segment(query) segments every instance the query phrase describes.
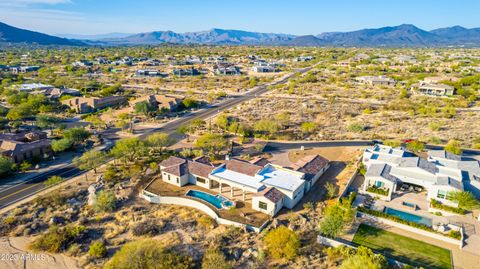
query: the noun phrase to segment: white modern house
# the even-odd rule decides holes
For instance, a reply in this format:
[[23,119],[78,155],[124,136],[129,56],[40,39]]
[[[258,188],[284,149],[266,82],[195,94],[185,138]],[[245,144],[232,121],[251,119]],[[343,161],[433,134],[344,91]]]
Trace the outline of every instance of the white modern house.
[[220,166],[214,166],[203,158],[191,160],[172,156],[160,163],[161,180],[170,184],[182,187],[188,184],[199,186],[203,188],[224,193],[225,189],[230,190],[230,195],[233,199],[235,193],[241,192],[241,200],[246,202],[246,197],[251,195],[252,209],[274,216],[284,207],[291,209],[300,201],[318,179],[329,168],[329,162],[323,157],[316,155],[300,161],[292,168],[287,168],[269,163],[266,159],[261,158],[250,161],[228,158]]
[[384,200],[389,201],[394,197],[397,190],[405,183],[414,188],[419,186],[427,191],[427,200],[434,199],[444,204],[452,206],[458,206],[455,202],[451,200],[449,195],[453,192],[466,190],[478,195],[480,192],[480,165],[479,161],[446,152],[442,150],[432,150],[428,152],[428,158],[426,159],[417,156],[412,153],[400,148],[393,148],[381,145],[375,145],[374,147],[366,149],[363,156],[363,163],[367,170],[364,184],[362,188],[362,192],[370,194]]

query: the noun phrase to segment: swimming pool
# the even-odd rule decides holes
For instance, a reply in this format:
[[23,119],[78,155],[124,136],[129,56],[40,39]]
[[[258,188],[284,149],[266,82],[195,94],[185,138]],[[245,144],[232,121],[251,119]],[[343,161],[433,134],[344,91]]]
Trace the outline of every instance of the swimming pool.
[[219,194],[217,195],[213,195],[205,192],[193,190],[189,190],[186,194],[188,196],[200,199],[205,201],[211,204],[217,208],[217,209],[228,208],[234,206],[234,202]]
[[412,214],[402,211],[387,207],[385,207],[384,212],[390,215],[392,215],[400,218],[404,220],[414,222],[430,227],[432,226],[432,219]]

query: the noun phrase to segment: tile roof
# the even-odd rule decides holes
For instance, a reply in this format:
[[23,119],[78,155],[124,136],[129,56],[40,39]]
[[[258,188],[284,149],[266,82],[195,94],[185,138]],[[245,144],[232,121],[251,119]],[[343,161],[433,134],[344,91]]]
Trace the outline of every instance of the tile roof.
[[268,187],[261,191],[261,192],[254,194],[256,196],[262,196],[266,198],[272,202],[276,204],[277,203],[285,196],[282,192],[273,187]]
[[265,158],[261,157],[257,157],[253,159],[249,162],[252,164],[260,166],[264,166],[268,164],[270,162]]
[[159,166],[164,167],[162,171],[178,176],[182,176],[189,173],[202,177],[207,178],[212,171],[215,167],[211,164],[207,164],[194,160],[189,160],[174,156],[170,156],[169,158],[161,162]]
[[260,171],[263,167],[258,165],[252,164],[246,161],[235,159],[230,159],[225,162],[225,168],[232,171],[247,175],[252,177],[256,175],[256,173]]
[[293,165],[293,169],[300,172],[305,173],[305,180],[309,180],[314,177],[317,173],[328,165],[329,161],[329,160],[319,155],[311,155],[303,158]]

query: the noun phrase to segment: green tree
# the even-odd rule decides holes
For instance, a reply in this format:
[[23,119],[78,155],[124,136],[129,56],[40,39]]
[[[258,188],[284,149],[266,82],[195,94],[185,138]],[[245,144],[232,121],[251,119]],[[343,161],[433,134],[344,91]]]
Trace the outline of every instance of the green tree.
[[64,138],[63,139],[55,140],[52,141],[51,146],[53,151],[56,152],[62,152],[66,150],[71,148],[73,144],[73,142],[68,139]]
[[82,143],[86,141],[91,135],[91,133],[83,128],[81,127],[76,127],[74,128],[68,129],[64,131],[63,132],[63,137],[71,141],[75,144]]
[[357,249],[355,254],[347,256],[345,260],[341,263],[340,269],[381,269],[388,268],[387,260],[384,256],[376,254],[369,248],[360,245]]
[[86,152],[81,156],[73,159],[73,164],[78,168],[82,170],[89,170],[93,169],[96,174],[96,169],[105,162],[107,156],[105,152],[97,150],[91,150]]
[[134,109],[136,114],[142,114],[146,116],[151,114],[156,111],[156,107],[146,101],[142,101],[144,102],[140,102],[136,103]]
[[457,191],[450,194],[452,200],[458,203],[458,207],[468,210],[471,210],[476,209],[480,207],[480,201],[478,201],[472,193],[467,191]]
[[112,258],[105,266],[106,269],[122,269],[139,268],[174,269],[187,269],[193,266],[192,260],[190,256],[182,256],[161,247],[158,241],[150,239],[130,242],[121,247]]
[[296,233],[284,226],[281,226],[268,232],[263,241],[266,245],[267,251],[272,257],[276,259],[280,259],[284,258],[290,260],[294,258],[298,255],[298,251],[300,246],[300,241]]
[[425,150],[425,144],[419,141],[413,140],[415,141],[408,142],[406,145],[407,149],[408,149],[415,152],[421,152]]
[[202,266],[201,264],[202,269],[229,269],[233,267],[229,264],[224,255],[218,248],[209,248],[205,253],[202,260]]
[[106,191],[102,190],[98,194],[94,202],[93,207],[96,211],[101,212],[112,212],[116,207],[116,203],[117,201],[114,193],[110,191]]
[[224,149],[229,145],[228,140],[221,135],[215,134],[206,133],[198,138],[195,142],[195,146],[204,150],[205,150],[210,153],[215,154]]
[[107,249],[105,245],[102,241],[95,241],[97,242],[93,242],[89,247],[89,252],[88,250],[89,255],[94,256],[92,257],[100,258],[105,257],[107,253]]
[[182,101],[182,105],[186,108],[188,109],[191,108],[198,106],[198,101],[194,100],[196,99],[190,98],[186,98]]
[[57,126],[60,121],[60,119],[59,118],[44,114],[40,114],[36,116],[36,124],[39,128],[44,129],[48,129],[52,130]]
[[0,155],[0,177],[6,176],[6,175],[10,174],[13,170],[14,163],[13,162],[10,158]]
[[457,140],[449,140],[444,149],[445,149],[445,151],[453,153],[458,155],[462,154],[462,150],[460,142]]
[[95,115],[89,115],[89,116],[85,118],[85,121],[89,123],[96,128],[105,129],[107,125],[99,116]]
[[52,176],[50,177],[43,183],[47,186],[51,186],[61,183],[63,180],[63,178],[59,176]]
[[355,213],[348,201],[342,201],[328,206],[325,208],[325,212],[323,220],[320,223],[319,229],[321,234],[331,238],[335,238],[339,236],[346,228],[353,221]]
[[175,143],[175,139],[171,138],[168,134],[164,133],[154,133],[146,138],[146,142],[148,146],[162,149],[171,145],[174,143]]
[[317,128],[317,124],[314,122],[305,122],[301,124],[300,128],[303,133],[313,133]]
[[262,119],[263,120],[259,120],[254,126],[254,129],[255,131],[268,136],[269,137],[270,137],[280,130],[280,126],[277,122],[272,120]]
[[384,143],[384,145],[389,146],[395,148],[400,147],[401,145],[401,141],[397,140],[385,140]]
[[358,123],[352,123],[347,126],[347,130],[350,132],[360,133],[364,131],[365,130],[365,126],[362,125]]
[[325,185],[325,187],[327,191],[327,195],[328,199],[330,199],[334,198],[337,193],[337,188],[335,184],[328,182]]
[[147,148],[145,142],[140,140],[137,138],[123,138],[125,139],[118,140],[115,145],[110,152],[114,157],[121,160],[125,162],[133,162],[147,155]]

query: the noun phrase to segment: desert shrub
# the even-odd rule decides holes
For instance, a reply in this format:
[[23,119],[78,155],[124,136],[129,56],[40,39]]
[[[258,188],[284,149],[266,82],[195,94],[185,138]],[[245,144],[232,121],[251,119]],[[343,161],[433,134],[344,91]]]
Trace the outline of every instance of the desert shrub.
[[187,256],[182,256],[173,252],[174,251],[167,250],[159,246],[159,242],[151,239],[130,242],[126,244],[118,250],[109,262],[104,267],[108,269],[119,269],[142,268],[171,269],[183,269],[192,268],[193,265],[191,257]]
[[445,149],[445,151],[453,153],[458,155],[462,154],[462,150],[460,142],[456,140],[449,140],[444,149]]
[[400,147],[401,145],[401,141],[397,140],[385,140],[384,143],[384,145],[389,146],[395,148]]
[[300,241],[296,233],[284,226],[281,226],[268,232],[264,239],[265,244],[268,252],[272,257],[276,259],[280,259],[284,258],[290,260],[297,256],[300,245]]
[[153,236],[157,235],[160,231],[160,227],[159,226],[156,222],[155,220],[147,220],[136,224],[132,229],[132,234],[135,236],[142,236],[146,235]]
[[347,130],[350,132],[360,133],[364,131],[365,130],[365,126],[362,125],[358,123],[352,123],[347,126]]
[[59,176],[52,176],[50,177],[43,183],[47,186],[51,186],[61,183],[63,180],[63,178]]
[[70,244],[82,237],[84,232],[86,228],[83,226],[67,226],[65,227],[51,226],[47,232],[41,235],[32,242],[29,247],[34,250],[41,251],[45,251],[49,252],[56,253],[60,252],[68,248]]
[[425,148],[425,144],[419,141],[411,141],[406,144],[407,149],[408,149],[415,152],[420,152],[424,150]]
[[64,204],[66,200],[66,198],[64,195],[55,192],[51,194],[39,197],[34,200],[34,204],[37,204],[42,207],[46,207],[59,206]]
[[210,217],[206,215],[203,215],[197,219],[197,223],[202,227],[207,228],[209,228],[215,225],[215,221]]
[[107,253],[107,249],[105,245],[102,241],[96,241],[98,242],[94,242],[90,245],[88,253],[92,256],[98,258],[100,258],[105,257]]
[[93,206],[96,211],[103,212],[110,212],[114,210],[116,206],[116,198],[114,193],[113,192],[105,191],[100,191],[97,196],[96,198]]
[[224,255],[218,248],[209,248],[205,253],[202,260],[202,264],[201,268],[204,269],[229,269],[233,267],[229,264]]

